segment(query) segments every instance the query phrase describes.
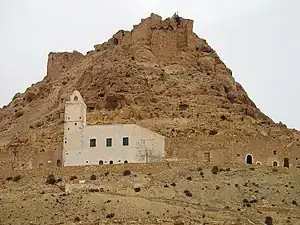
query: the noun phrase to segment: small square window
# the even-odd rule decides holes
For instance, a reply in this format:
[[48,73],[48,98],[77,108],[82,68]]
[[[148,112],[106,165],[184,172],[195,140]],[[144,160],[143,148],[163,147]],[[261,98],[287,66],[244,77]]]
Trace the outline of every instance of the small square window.
[[129,137],[123,137],[123,146],[128,146],[129,144]]
[[90,139],[90,147],[96,147],[96,139]]
[[112,145],[112,138],[107,138],[106,141],[106,147],[111,147]]

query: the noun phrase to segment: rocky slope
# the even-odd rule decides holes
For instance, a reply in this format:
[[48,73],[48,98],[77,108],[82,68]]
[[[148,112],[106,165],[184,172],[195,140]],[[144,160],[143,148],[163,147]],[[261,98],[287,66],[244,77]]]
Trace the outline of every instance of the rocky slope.
[[237,168],[201,168],[196,165],[171,164],[169,168],[165,163],[156,166],[127,164],[65,168],[56,170],[54,176],[48,176],[47,171],[43,170],[15,171],[9,174],[0,172],[0,224],[30,224],[34,225],[45,224],[82,224],[86,225],[111,224],[142,224],[181,225],[203,224],[210,225],[250,225],[257,224],[300,225],[300,170],[295,169],[263,167]]
[[165,135],[168,157],[187,158],[193,158],[198,156],[200,150],[220,148],[226,149],[234,143],[246,144],[253,140],[260,140],[264,143],[270,142],[284,146],[300,147],[299,132],[288,129],[282,124],[276,124],[259,110],[247,94],[241,85],[234,80],[232,73],[221,60],[217,54],[204,39],[199,38],[193,31],[193,21],[176,16],[162,20],[160,16],[152,14],[149,18],[144,19],[130,31],[119,30],[111,39],[102,44],[95,45],[93,50],[84,55],[78,52],[49,53],[47,69],[47,74],[42,81],[32,85],[23,93],[17,93],[9,104],[0,110],[0,140],[2,164],[9,166],[13,157],[13,148],[17,151],[23,167],[38,154],[43,154],[50,157],[59,154],[62,149],[64,103],[74,89],[79,90],[88,106],[88,124],[119,123],[136,123]]

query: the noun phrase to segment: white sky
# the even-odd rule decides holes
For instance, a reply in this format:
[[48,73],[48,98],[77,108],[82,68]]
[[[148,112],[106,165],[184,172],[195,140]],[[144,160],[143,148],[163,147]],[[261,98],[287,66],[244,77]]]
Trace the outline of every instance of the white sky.
[[300,105],[298,90],[300,86],[300,79],[297,75],[300,44],[300,1],[296,0],[190,0],[183,1],[173,0],[128,0],[124,1],[82,0],[0,0],[0,106],[8,103],[16,92],[24,92],[31,84],[40,80],[45,76],[46,70],[47,56],[50,51],[70,51],[77,50],[84,53],[92,49],[94,44],[104,42],[120,29],[131,30],[133,25],[138,24],[141,18],[147,17],[153,12],[159,14],[164,18],[172,15],[178,10],[180,15],[194,20],[194,31],[200,37],[207,39],[208,43],[215,49],[220,57],[233,72],[234,78],[243,85],[248,94],[261,110],[277,122],[281,121],[290,127],[300,129]]

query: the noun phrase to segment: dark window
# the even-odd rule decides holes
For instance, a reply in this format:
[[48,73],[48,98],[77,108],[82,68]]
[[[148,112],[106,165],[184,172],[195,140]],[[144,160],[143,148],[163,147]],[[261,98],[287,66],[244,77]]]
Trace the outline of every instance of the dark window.
[[77,123],[75,121],[75,126],[77,126]]
[[289,167],[289,159],[288,158],[284,158],[284,167],[290,168]]
[[90,139],[90,147],[96,147],[96,139]]
[[124,163],[128,163],[127,159],[126,161],[125,159]]
[[112,145],[112,138],[107,138],[106,141],[106,147],[111,147]]
[[123,137],[123,146],[128,146],[129,144],[129,137]]
[[111,160],[109,164],[113,164],[113,160],[112,162]]
[[276,155],[278,153],[275,151],[273,151],[273,155]]
[[248,164],[252,164],[253,160],[252,155],[247,155],[246,158],[246,163]]
[[101,159],[99,162],[99,165],[103,165],[103,161]]
[[275,160],[273,163],[273,166],[278,166],[278,164]]

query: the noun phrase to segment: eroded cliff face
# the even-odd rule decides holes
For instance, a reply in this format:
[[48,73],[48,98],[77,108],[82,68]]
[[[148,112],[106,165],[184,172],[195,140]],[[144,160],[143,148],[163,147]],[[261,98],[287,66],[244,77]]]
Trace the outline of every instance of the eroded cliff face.
[[258,109],[240,84],[235,81],[231,72],[205,40],[198,37],[193,31],[193,21],[176,16],[163,20],[159,15],[151,14],[148,18],[144,19],[130,31],[119,30],[113,37],[103,44],[98,44],[85,55],[75,51],[71,53],[52,53],[48,54],[47,74],[43,80],[31,86],[23,93],[17,93],[9,104],[0,111],[0,128],[2,144],[1,157],[2,163],[8,167],[12,164],[13,152],[21,156],[20,163],[24,168],[31,162],[34,167],[49,160],[54,162],[60,158],[62,147],[64,103],[68,98],[72,91],[76,89],[80,91],[88,107],[88,124],[119,123],[136,123],[166,136],[168,157],[194,158],[199,156],[202,151],[213,149],[232,149],[233,145],[242,147],[259,140],[263,148],[280,148],[288,146],[286,151],[299,149],[299,132],[287,129],[283,124],[276,124]]

